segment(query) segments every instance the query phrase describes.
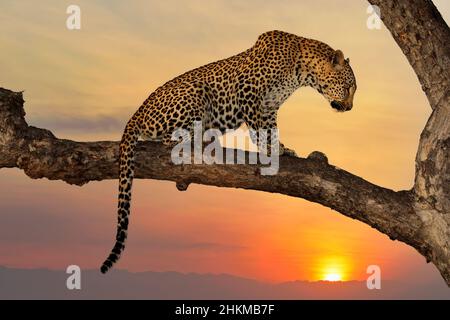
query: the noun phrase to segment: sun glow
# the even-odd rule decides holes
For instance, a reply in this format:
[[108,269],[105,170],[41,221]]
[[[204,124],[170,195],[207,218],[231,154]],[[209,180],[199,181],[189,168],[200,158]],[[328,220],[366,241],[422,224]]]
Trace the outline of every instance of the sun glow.
[[326,281],[335,282],[340,281],[344,281],[348,280],[348,276],[350,271],[350,267],[349,263],[345,257],[340,257],[332,256],[330,257],[324,257],[320,259],[317,268],[317,277],[319,280]]
[[327,273],[329,274],[325,274],[325,276],[323,280],[328,281],[334,282],[335,281],[342,281],[342,276],[340,274],[334,273]]

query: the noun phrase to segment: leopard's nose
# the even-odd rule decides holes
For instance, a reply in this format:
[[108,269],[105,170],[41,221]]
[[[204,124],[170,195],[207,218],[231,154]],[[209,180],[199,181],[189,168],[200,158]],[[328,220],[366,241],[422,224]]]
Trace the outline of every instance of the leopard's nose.
[[345,108],[343,104],[337,101],[333,101],[331,102],[331,106],[334,110],[335,109],[339,111],[345,111]]

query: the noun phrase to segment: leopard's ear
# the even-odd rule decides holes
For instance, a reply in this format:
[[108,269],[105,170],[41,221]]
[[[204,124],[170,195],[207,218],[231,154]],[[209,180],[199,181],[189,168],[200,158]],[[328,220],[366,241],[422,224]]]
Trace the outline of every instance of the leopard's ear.
[[344,61],[345,61],[343,52],[340,50],[336,50],[333,55],[332,62],[333,66],[336,67],[341,67],[344,65]]

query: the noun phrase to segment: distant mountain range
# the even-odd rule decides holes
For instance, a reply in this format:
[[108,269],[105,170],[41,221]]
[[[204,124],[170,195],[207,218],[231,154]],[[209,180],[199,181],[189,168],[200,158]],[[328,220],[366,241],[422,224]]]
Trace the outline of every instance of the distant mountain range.
[[123,270],[113,270],[105,276],[96,270],[88,270],[82,271],[81,280],[81,290],[68,290],[66,286],[66,279],[70,276],[64,272],[44,269],[19,269],[0,267],[0,299],[450,299],[450,289],[443,283],[424,284],[402,283],[391,281],[383,281],[381,290],[368,290],[365,281],[332,282],[322,281],[315,282],[297,281],[272,284],[225,274],[184,274],[176,272],[148,272],[134,273]]

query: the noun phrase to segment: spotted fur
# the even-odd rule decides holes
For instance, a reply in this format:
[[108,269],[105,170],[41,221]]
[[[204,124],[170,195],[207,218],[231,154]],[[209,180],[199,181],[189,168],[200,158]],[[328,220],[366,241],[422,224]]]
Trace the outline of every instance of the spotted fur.
[[[116,241],[111,253],[101,267],[101,272],[105,273],[118,260],[123,249],[127,233],[130,212],[131,190],[134,172],[133,158],[135,146],[139,138],[147,140],[160,140],[167,145],[172,145],[171,137],[174,130],[178,128],[191,129],[194,121],[201,121],[204,129],[215,128],[223,132],[227,129],[236,129],[244,123],[255,133],[260,129],[273,129],[277,127],[276,118],[279,107],[300,86],[310,86],[314,88],[326,98],[334,109],[341,111],[351,110],[356,83],[351,67],[340,50],[334,50],[325,43],[279,31],[270,31],[259,36],[255,44],[247,50],[232,57],[208,64],[185,73],[169,81],[150,94],[126,125],[120,146],[118,218]],[[295,154],[280,144],[279,154]],[[257,142],[258,136],[251,134],[252,141]]]

